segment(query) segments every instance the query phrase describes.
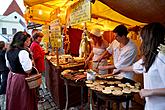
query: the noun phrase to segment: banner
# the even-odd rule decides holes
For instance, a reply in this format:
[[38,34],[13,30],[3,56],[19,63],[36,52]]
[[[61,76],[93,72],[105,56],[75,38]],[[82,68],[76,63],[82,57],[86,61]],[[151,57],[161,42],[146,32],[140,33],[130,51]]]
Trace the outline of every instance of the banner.
[[76,4],[77,5],[72,6],[70,17],[70,25],[74,25],[84,22],[92,20],[91,19],[91,5],[90,1],[84,0],[80,1]]
[[44,35],[43,39],[42,37],[42,42],[48,43],[49,41],[49,25],[42,25],[42,32]]
[[50,38],[50,42],[53,48],[55,47],[59,47],[58,48],[62,46],[62,42],[61,29],[60,23],[59,19],[55,19],[57,20],[52,21],[50,25],[51,33]]

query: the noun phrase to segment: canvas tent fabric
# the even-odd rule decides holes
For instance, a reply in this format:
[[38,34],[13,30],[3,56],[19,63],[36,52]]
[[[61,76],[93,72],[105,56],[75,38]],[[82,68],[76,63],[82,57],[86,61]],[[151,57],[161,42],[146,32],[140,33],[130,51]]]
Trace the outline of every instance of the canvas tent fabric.
[[[30,21],[42,24],[49,24],[51,21],[51,15],[53,11],[59,11],[60,13],[61,22],[64,24],[66,24],[66,19],[67,11],[71,5],[72,5],[79,1],[79,0],[39,0],[24,0],[24,3],[27,8],[25,13],[24,15],[25,19],[29,22]],[[107,5],[108,3],[102,0],[95,0],[94,3],[95,4],[91,3],[92,5],[92,12],[91,16],[92,16],[91,22],[87,22],[87,26],[89,29],[89,30],[94,26],[102,29],[103,30],[111,30],[115,27],[120,24],[124,24],[127,26],[134,26],[139,25],[137,26],[143,25],[146,23],[144,22],[139,22],[135,20],[129,18],[119,13],[113,9],[108,5]],[[81,28],[83,27],[81,24],[74,26],[77,28]],[[42,12],[42,13],[39,12],[43,11]],[[108,1],[110,0],[106,0]],[[127,1],[129,0],[125,0]]]
[[149,23],[154,22],[158,22],[165,23],[165,12],[164,14],[165,8],[165,1],[163,0],[100,0],[101,2],[105,4],[111,8],[115,11],[116,11],[129,18],[136,20],[136,21]]

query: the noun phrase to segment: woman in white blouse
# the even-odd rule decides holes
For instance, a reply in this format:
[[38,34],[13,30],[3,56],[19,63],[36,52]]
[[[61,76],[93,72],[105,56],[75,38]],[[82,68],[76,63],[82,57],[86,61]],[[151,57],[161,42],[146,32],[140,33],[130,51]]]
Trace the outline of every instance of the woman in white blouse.
[[25,80],[25,76],[26,78],[29,72],[30,74],[32,67],[32,62],[30,57],[30,53],[27,49],[30,44],[30,42],[31,36],[25,32],[21,32],[21,31],[15,34],[8,50],[6,54],[6,62],[7,68],[8,66],[10,70],[7,83],[6,98],[6,110],[38,110],[36,98],[35,91],[34,89],[29,89],[29,88],[26,81]]
[[[103,58],[99,61],[97,61],[97,58],[105,51],[106,51],[107,46],[108,48],[108,42],[102,38],[101,30],[97,28],[93,28],[90,33],[90,37],[92,38],[91,47],[92,45],[92,50],[85,62],[86,66],[89,62],[91,58],[93,62],[92,63],[92,68],[93,70],[97,70],[98,68],[98,66],[105,66],[109,63],[107,63],[107,58],[105,57]],[[108,69],[103,69],[105,70],[98,70],[98,73],[101,74],[106,74],[108,73]]]
[[143,73],[144,79],[144,89],[141,89],[140,94],[141,98],[145,98],[146,102],[145,106],[145,110],[165,110],[165,52],[161,51],[157,51],[159,46],[161,44],[165,45],[165,40],[164,42],[165,36],[165,28],[162,24],[158,23],[151,23],[143,27],[140,34],[142,39],[141,48],[140,47],[142,56],[140,60],[135,63],[131,66],[122,68],[117,68],[116,72],[113,74],[123,71],[133,71],[137,73]]

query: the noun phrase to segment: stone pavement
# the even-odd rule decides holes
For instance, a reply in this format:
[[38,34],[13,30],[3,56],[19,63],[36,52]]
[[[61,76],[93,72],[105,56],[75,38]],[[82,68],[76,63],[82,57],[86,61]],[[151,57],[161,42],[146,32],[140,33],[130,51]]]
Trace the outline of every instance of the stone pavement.
[[[50,93],[46,88],[45,84],[43,83],[42,83],[41,88],[39,91],[42,96],[44,96],[45,102],[41,103],[38,103],[38,110],[61,110],[59,109],[58,108],[54,102]],[[7,110],[5,109],[6,107],[6,100],[5,95],[0,95],[0,107],[1,109],[0,110]],[[44,78],[42,78],[43,81],[42,82],[45,82]]]
[[50,94],[51,93],[46,90],[47,89],[42,89],[39,91],[42,96],[44,96],[45,102],[43,103],[39,103],[38,105],[38,109],[41,110],[61,110],[59,109],[58,108],[54,102]]
[[[61,110],[59,109],[58,108],[52,99],[52,98],[49,92],[45,89],[41,89],[40,92],[41,95],[44,95],[45,101],[46,102],[40,103],[38,105],[39,110]],[[5,110],[6,106],[5,107],[6,103],[5,95],[0,95],[0,103],[1,109],[0,110]]]

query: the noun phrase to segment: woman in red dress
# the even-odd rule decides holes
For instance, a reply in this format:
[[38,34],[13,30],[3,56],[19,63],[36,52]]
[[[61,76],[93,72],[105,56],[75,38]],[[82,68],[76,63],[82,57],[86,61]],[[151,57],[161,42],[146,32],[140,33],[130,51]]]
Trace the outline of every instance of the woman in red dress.
[[34,62],[36,67],[40,73],[43,73],[45,71],[44,58],[45,53],[41,46],[40,47],[40,43],[42,39],[42,38],[44,35],[40,32],[36,32],[33,36],[33,40],[34,40],[31,45],[30,48],[30,49],[32,53]]

